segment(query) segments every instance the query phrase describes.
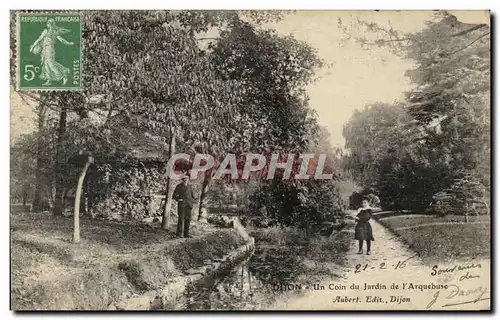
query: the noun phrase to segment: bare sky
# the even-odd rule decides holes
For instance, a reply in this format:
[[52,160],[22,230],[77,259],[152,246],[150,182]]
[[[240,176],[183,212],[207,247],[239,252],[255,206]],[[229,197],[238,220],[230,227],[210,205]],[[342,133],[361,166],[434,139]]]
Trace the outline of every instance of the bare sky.
[[[433,11],[378,11],[299,11],[294,14],[286,16],[284,20],[270,26],[279,33],[285,35],[292,34],[296,39],[305,41],[317,49],[320,57],[330,64],[330,68],[325,67],[318,71],[319,80],[309,86],[308,91],[310,98],[310,104],[318,113],[321,124],[327,127],[331,135],[332,144],[343,147],[344,141],[342,134],[342,127],[349,119],[355,109],[360,108],[367,104],[378,101],[391,103],[398,99],[402,99],[404,91],[409,88],[410,82],[404,75],[404,71],[412,67],[411,62],[402,60],[389,52],[389,50],[376,48],[369,50],[365,50],[353,42],[341,46],[341,40],[344,36],[338,26],[338,17],[348,23],[357,17],[363,20],[376,22],[389,26],[389,21],[393,28],[405,32],[416,32],[425,27],[424,21],[432,18]],[[484,11],[451,11],[460,21],[468,23],[489,23],[489,14]]]

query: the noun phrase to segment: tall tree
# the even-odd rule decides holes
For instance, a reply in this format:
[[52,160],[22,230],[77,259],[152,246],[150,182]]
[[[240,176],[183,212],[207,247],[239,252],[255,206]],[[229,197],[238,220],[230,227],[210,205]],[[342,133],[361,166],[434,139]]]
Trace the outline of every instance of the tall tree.
[[[194,12],[176,12],[158,11],[154,12],[131,11],[127,12],[100,12],[87,15],[87,25],[85,37],[89,43],[86,48],[91,59],[101,58],[99,67],[89,71],[90,81],[89,91],[94,95],[104,96],[112,112],[126,115],[130,122],[153,134],[163,136],[168,143],[170,152],[175,152],[174,146],[176,141],[182,141],[184,146],[189,146],[190,151],[200,150],[218,155],[224,151],[235,150],[229,146],[234,143],[233,137],[243,116],[242,107],[245,103],[245,83],[241,77],[230,78],[222,76],[219,70],[224,67],[213,56],[210,51],[202,48],[197,40],[197,33],[219,23],[239,20],[238,15],[233,12],[225,14],[217,14]],[[162,227],[167,228],[171,194],[171,181],[166,186],[166,199]]]
[[[237,81],[243,89],[233,94],[239,94],[241,103],[237,104],[230,115],[231,119],[219,119],[224,127],[224,141],[213,140],[210,131],[202,129],[203,143],[200,147],[200,151],[212,153],[220,162],[225,155],[220,151],[237,153],[254,152],[269,152],[280,149],[292,151],[308,143],[309,131],[316,129],[315,119],[307,105],[307,98],[304,93],[304,88],[311,80],[315,68],[320,66],[321,62],[309,45],[289,37],[280,37],[275,32],[259,29],[259,15],[253,17],[258,23],[252,23],[244,19],[246,12],[226,17],[217,38],[208,45],[207,55],[212,63],[217,66],[217,75],[226,81]],[[201,191],[199,208],[200,212],[213,172],[207,172],[204,177]],[[264,18],[270,18],[263,12]],[[269,17],[276,19],[275,14]]]
[[[395,54],[415,62],[416,68],[407,71],[407,75],[416,86],[406,94],[406,109],[420,129],[420,136],[414,143],[422,159],[417,176],[421,182],[414,186],[415,190],[426,189],[425,196],[420,195],[416,196],[432,201],[430,191],[437,192],[449,188],[459,179],[469,180],[468,175],[471,171],[475,172],[476,178],[489,190],[490,133],[489,129],[490,117],[489,95],[490,85],[490,29],[488,24],[466,24],[461,22],[454,16],[446,12],[439,12],[419,33],[403,34],[389,26],[358,20],[358,25],[366,31],[363,36],[353,35],[354,39],[363,46],[377,45],[390,48]],[[438,182],[439,189],[427,187],[431,181]],[[341,24],[344,31],[350,32]],[[398,181],[405,178],[399,176]]]
[[344,125],[343,134],[346,140],[346,148],[349,152],[346,156],[347,161],[346,165],[346,169],[350,171],[358,183],[367,188],[374,186],[378,179],[378,171],[382,160],[390,154],[396,153],[399,157],[405,153],[411,152],[410,146],[414,143],[416,127],[412,125],[411,118],[405,110],[402,104],[391,105],[382,103],[378,103],[366,107],[361,111],[356,110],[350,120]]

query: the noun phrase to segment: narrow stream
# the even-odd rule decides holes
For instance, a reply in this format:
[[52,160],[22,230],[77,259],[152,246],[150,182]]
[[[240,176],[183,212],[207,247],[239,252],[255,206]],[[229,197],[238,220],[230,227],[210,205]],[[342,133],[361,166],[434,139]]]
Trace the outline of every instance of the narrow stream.
[[243,310],[262,309],[274,300],[279,291],[273,290],[277,284],[292,282],[297,274],[296,265],[303,247],[273,246],[257,245],[253,255],[231,269],[212,278],[196,284],[188,289],[181,304],[180,309],[189,310]]

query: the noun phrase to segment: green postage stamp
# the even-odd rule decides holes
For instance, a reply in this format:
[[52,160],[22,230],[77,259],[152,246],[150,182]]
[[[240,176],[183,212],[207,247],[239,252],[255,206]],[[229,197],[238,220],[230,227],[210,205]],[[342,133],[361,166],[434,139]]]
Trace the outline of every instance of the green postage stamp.
[[18,13],[17,18],[17,90],[82,90],[82,17],[80,13]]

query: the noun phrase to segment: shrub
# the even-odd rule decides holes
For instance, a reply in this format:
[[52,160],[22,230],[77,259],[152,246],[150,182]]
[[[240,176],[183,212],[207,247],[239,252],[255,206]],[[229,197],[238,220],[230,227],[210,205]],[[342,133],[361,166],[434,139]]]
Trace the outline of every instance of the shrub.
[[285,182],[274,181],[274,182],[262,186],[260,190],[255,193],[251,196],[251,204],[250,212],[255,215],[265,215],[265,218],[276,219],[278,223],[284,226],[296,226],[302,229],[309,229],[319,224],[328,217],[334,215],[341,215],[343,210],[341,198],[332,181],[315,181]]
[[489,196],[486,188],[474,174],[466,173],[459,178],[455,179],[451,187],[436,193],[433,197],[433,202],[430,208],[438,214],[443,216],[447,214],[462,214],[466,215],[471,214],[485,214],[489,213],[489,205],[487,201],[488,196]]

